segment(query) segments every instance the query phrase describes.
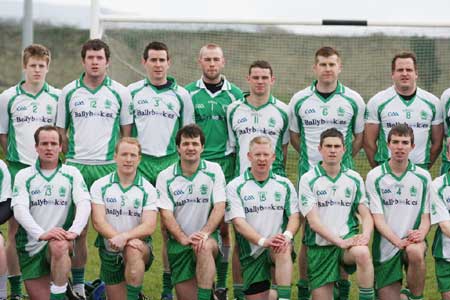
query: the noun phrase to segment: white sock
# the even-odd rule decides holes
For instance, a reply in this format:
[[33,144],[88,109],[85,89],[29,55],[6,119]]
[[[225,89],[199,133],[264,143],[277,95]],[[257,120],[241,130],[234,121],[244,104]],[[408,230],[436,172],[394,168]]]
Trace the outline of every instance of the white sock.
[[85,295],[85,291],[84,284],[82,283],[78,284],[74,284],[73,286],[73,289],[75,292],[76,293],[80,296],[85,297],[83,298],[87,297]]
[[62,294],[66,292],[67,287],[67,283],[61,286],[58,286],[53,283],[55,282],[52,282],[50,288],[50,292],[53,294]]
[[6,275],[1,275],[0,278],[0,299],[6,299],[7,295],[7,280],[8,276]]

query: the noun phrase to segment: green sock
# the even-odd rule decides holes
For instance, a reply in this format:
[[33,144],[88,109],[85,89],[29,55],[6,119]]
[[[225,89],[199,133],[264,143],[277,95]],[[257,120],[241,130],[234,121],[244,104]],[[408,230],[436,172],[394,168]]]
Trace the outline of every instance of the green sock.
[[163,290],[161,295],[171,295],[172,293],[173,287],[171,279],[171,273],[169,272],[163,272],[163,279],[162,277],[163,285]]
[[411,293],[408,297],[408,299],[413,300],[422,300],[424,299],[423,295],[415,296],[412,294]]
[[350,291],[351,282],[347,280],[339,280],[338,282],[339,298],[337,299],[342,300],[348,300]]
[[277,289],[278,299],[281,300],[287,300],[291,299],[291,286],[286,286],[278,285],[276,291]]
[[55,294],[51,293],[50,296],[50,300],[63,300],[67,299],[65,297],[65,293]]
[[309,284],[307,280],[303,279],[302,279],[297,282],[298,292],[298,300],[309,300],[310,296]]
[[15,275],[13,276],[9,276],[8,278],[10,285],[10,294],[13,295],[17,295],[21,296],[22,294],[22,279],[21,275]]
[[241,284],[233,284],[233,295],[234,299],[239,300],[244,300],[244,298],[243,285]]
[[142,285],[137,287],[133,286],[127,284],[126,286],[127,292],[127,300],[137,300],[142,289]]
[[73,285],[80,284],[84,284],[84,282],[85,268],[72,268],[71,271],[72,275]]
[[220,261],[217,266],[217,279],[216,288],[226,288],[227,277],[228,271],[228,265],[229,265],[228,261]]
[[359,287],[359,300],[374,300],[375,298],[375,293],[373,288],[365,288]]
[[198,295],[197,296],[197,300],[210,300],[212,296],[212,289],[207,289],[199,288],[198,286],[197,291]]

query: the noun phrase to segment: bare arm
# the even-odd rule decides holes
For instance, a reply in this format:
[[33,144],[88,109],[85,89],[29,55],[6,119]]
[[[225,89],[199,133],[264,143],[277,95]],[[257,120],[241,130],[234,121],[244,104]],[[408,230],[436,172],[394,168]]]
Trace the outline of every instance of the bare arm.
[[369,239],[370,241],[371,236],[374,226],[374,222],[371,214],[369,208],[359,203],[358,208],[358,212],[361,218],[362,228],[362,235]]
[[421,222],[419,228],[416,230],[410,230],[408,234],[408,240],[411,242],[415,243],[419,243],[424,241],[430,229],[431,223],[430,218],[430,214],[426,213],[427,214],[422,214],[421,218]]
[[298,152],[299,152],[300,148],[300,134],[292,131],[290,131],[290,142],[294,149]]
[[292,233],[293,237],[296,234],[300,226],[300,215],[299,213],[295,213],[291,215],[290,215],[288,220],[288,224],[287,225],[286,230]]
[[100,204],[96,204],[92,203],[92,210],[91,217],[93,226],[96,231],[105,238],[108,239],[112,238],[117,235],[118,235],[118,232],[106,221],[106,217],[105,206]]
[[408,245],[409,244],[405,241],[407,240],[402,238],[397,236],[386,223],[385,219],[383,214],[373,214],[374,224],[377,229],[381,234],[384,237],[388,240],[399,249],[402,249]]
[[7,154],[7,143],[8,135],[6,134],[0,134],[0,145],[2,148],[3,152],[6,157]]
[[443,124],[438,124],[440,125],[432,125],[431,128],[431,137],[430,158],[430,164],[429,169],[432,166],[438,157],[442,149],[442,142],[444,135]]
[[223,219],[224,218],[225,208],[225,202],[219,202],[215,204],[206,224],[201,230],[201,232],[209,235],[215,231]]
[[67,153],[68,149],[68,142],[67,133],[66,129],[62,128],[58,128],[58,130],[60,134],[62,137],[62,149],[64,153]]
[[[244,218],[237,217],[239,218],[233,218],[232,222],[234,226],[236,231],[240,233],[245,239],[254,244],[257,245],[259,240],[264,237],[258,233],[255,229],[248,224]],[[264,247],[268,247],[268,245],[266,246]]]
[[185,246],[190,244],[190,242],[189,238],[183,231],[177,222],[174,216],[172,211],[165,209],[160,209],[160,211],[161,219],[164,225],[171,234],[180,244],[185,245]]
[[364,132],[363,143],[363,147],[366,153],[369,163],[372,168],[376,166],[377,166],[377,164],[375,160],[375,155],[377,148],[377,140],[379,132],[379,124],[366,124],[365,127]]
[[363,133],[361,132],[362,133],[355,134],[354,137],[352,144],[352,156],[355,157],[359,152],[362,147],[363,141]]
[[450,237],[450,221],[448,220],[440,222],[439,221],[439,226],[441,229],[441,230],[445,236]]
[[157,212],[152,210],[144,210],[142,214],[141,223],[139,225],[128,231],[123,233],[126,236],[127,240],[134,239],[142,239],[146,238],[152,234],[155,230],[157,222]]
[[127,137],[131,136],[132,126],[132,124],[127,124],[129,125],[121,125],[121,136],[123,137]]

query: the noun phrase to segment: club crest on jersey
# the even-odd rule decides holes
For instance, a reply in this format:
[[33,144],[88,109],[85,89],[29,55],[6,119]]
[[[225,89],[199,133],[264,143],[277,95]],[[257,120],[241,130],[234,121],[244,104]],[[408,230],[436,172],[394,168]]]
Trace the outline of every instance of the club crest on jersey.
[[174,110],[174,105],[171,103],[167,103],[167,108],[170,110]]
[[346,187],[345,192],[345,196],[346,198],[350,198],[351,196],[351,189],[348,187]]
[[436,215],[437,214],[436,207],[435,203],[432,203],[431,206],[431,213],[432,215]]
[[128,107],[129,114],[131,114],[131,116],[134,112],[134,107],[132,103],[130,103]]
[[345,109],[341,107],[338,107],[337,111],[337,115],[340,117],[343,117],[345,114]]
[[208,192],[208,186],[206,184],[202,184],[200,187],[200,192],[202,195],[206,195]]
[[134,208],[136,209],[140,207],[141,203],[141,202],[137,197],[134,201]]
[[49,103],[46,107],[46,111],[48,115],[51,115],[53,111],[53,108]]
[[281,193],[277,191],[277,192],[274,193],[275,202],[276,201],[278,202],[281,201],[281,197],[282,197]]
[[58,193],[59,191],[59,196],[61,197],[65,197],[66,195],[66,188],[62,186],[60,187]]
[[112,101],[108,99],[106,99],[105,102],[105,109],[110,109],[112,105]]
[[270,118],[269,118],[268,122],[268,126],[273,128],[273,126],[274,128],[276,124],[276,120],[272,117]]
[[410,189],[410,195],[411,197],[415,197],[417,194],[417,188],[414,186],[413,185]]
[[301,200],[302,206],[306,206],[307,204],[307,200],[306,196],[302,195],[301,196]]
[[266,201],[267,199],[267,192],[263,191],[259,191],[258,194],[260,202],[261,201]]
[[428,113],[425,111],[423,109],[420,113],[420,116],[422,120],[427,120],[428,117]]

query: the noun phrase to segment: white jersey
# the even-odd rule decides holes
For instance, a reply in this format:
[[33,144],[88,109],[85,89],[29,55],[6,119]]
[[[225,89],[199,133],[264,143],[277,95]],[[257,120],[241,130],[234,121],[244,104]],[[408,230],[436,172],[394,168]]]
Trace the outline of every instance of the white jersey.
[[[369,199],[371,214],[383,214],[386,223],[397,236],[402,239],[407,237],[408,231],[419,227],[422,214],[429,214],[431,177],[427,171],[417,166],[410,162],[405,173],[398,177],[393,174],[388,161],[373,169],[367,174],[366,183],[366,190]],[[376,262],[383,262],[389,260],[400,250],[384,237],[375,229],[373,246],[373,257]]]
[[10,198],[11,198],[11,177],[8,169],[5,163],[1,160],[0,161],[0,202],[3,202]]
[[[49,176],[44,176],[40,168],[38,159],[35,165],[21,170],[17,173],[12,194],[12,200],[11,207],[19,205],[27,208],[37,225],[45,232],[56,227],[61,227],[69,232],[75,217],[76,210],[75,205],[82,201],[90,201],[90,195],[81,173],[75,167],[62,164],[59,164],[54,173]],[[17,248],[27,252],[31,256],[37,253],[46,245],[47,241],[41,241],[27,233],[23,227],[19,225],[19,229],[16,238]]]
[[8,138],[7,155],[6,160],[13,162],[19,162],[23,164],[32,165],[37,158],[37,154],[34,148],[34,141],[33,137],[35,132],[39,127],[47,125],[54,125],[56,121],[58,98],[60,94],[59,90],[45,83],[40,92],[35,95],[30,94],[25,91],[22,86],[25,82],[23,81],[18,84],[4,91],[0,96],[0,134],[7,134]]
[[[136,174],[133,184],[126,188],[121,186],[117,172],[113,172],[95,181],[91,187],[92,203],[104,205],[107,223],[111,225],[115,231],[120,233],[129,231],[136,227],[142,223],[142,215],[144,211],[152,210],[157,212],[156,201],[156,189],[139,173]],[[96,242],[96,246],[104,248],[108,251],[115,252],[110,246],[108,240],[99,235]]]
[[[433,225],[445,221],[450,221],[450,174],[447,173],[434,180],[431,186],[431,206],[430,210],[431,224]],[[439,226],[436,231],[433,243],[432,252],[434,257],[450,261],[450,238],[443,233]]]
[[416,146],[411,152],[409,156],[410,160],[416,164],[426,165],[430,163],[430,155],[429,150],[431,142],[431,134],[432,126],[441,124],[443,120],[442,106],[438,98],[423,89],[417,88],[415,97],[413,99],[406,101],[398,94],[393,86],[378,93],[370,99],[367,105],[366,118],[366,122],[370,124],[379,124],[379,130],[377,151],[375,155],[375,162],[382,163],[390,157],[390,153],[387,144],[387,139],[390,129],[396,125],[406,123],[413,129],[414,135],[414,141]]
[[446,90],[442,93],[441,100],[441,106],[443,110],[444,131],[444,147],[442,153],[442,160],[445,162],[449,162],[449,161],[446,155],[447,149],[447,144],[445,139],[449,137],[450,119],[450,88]]
[[[227,187],[227,206],[225,216],[225,221],[230,222],[235,218],[244,218],[247,223],[261,235],[267,238],[283,232],[286,228],[289,216],[299,211],[297,194],[294,187],[288,179],[270,172],[268,178],[262,183],[258,182],[253,176],[249,168],[245,173],[236,178],[229,183]],[[264,250],[264,248],[251,243],[238,233],[236,233],[237,243],[239,244],[240,258],[242,259],[249,256],[258,257]]]
[[361,96],[356,92],[338,82],[335,92],[326,99],[319,94],[316,88],[317,81],[313,81],[312,85],[300,91],[293,96],[289,103],[289,109],[291,116],[290,130],[300,134],[300,158],[299,162],[300,170],[300,175],[302,175],[315,166],[322,158],[320,154],[317,150],[320,142],[320,134],[325,130],[333,127],[339,130],[343,134],[346,151],[343,157],[343,166],[350,168],[354,168],[354,163],[352,157],[352,145],[353,135],[362,133],[364,129],[364,123],[365,103]]
[[87,87],[83,82],[84,74],[80,78],[65,86],[59,99],[57,121],[56,125],[61,128],[68,130],[68,150],[66,157],[69,161],[87,164],[109,163],[113,162],[114,148],[120,136],[120,126],[125,125],[132,124],[133,120],[132,112],[131,97],[128,91],[125,87],[108,77],[106,77],[100,86],[93,90]]
[[236,149],[237,158],[236,161],[236,175],[243,174],[250,165],[247,156],[250,141],[255,137],[260,136],[265,136],[271,139],[273,144],[276,157],[272,167],[277,173],[284,168],[283,155],[282,146],[289,142],[289,119],[288,106],[271,95],[267,103],[259,107],[255,108],[247,101],[246,96],[239,101],[235,101],[228,106],[227,113],[227,122],[229,143],[231,147]]
[[177,84],[174,78],[168,76],[167,80],[171,83],[170,87],[159,90],[151,84],[147,78],[129,85],[128,88],[131,92],[134,111],[134,120],[137,137],[142,147],[142,153],[153,156],[160,157],[170,155],[176,152],[175,137],[178,130],[185,125],[194,123],[194,110],[191,98],[187,90]]
[[[359,229],[359,222],[357,216],[359,204],[368,206],[367,200],[365,194],[364,182],[358,173],[350,169],[342,168],[339,174],[334,178],[329,177],[323,167],[319,164],[301,177],[299,184],[300,211],[305,217],[315,207],[317,207],[320,222],[329,230],[340,237],[344,239],[348,238],[358,233]],[[324,246],[333,244],[312,230],[308,223],[306,223],[305,235],[304,239],[307,246]]]
[[206,224],[213,206],[217,203],[226,201],[225,188],[225,179],[221,167],[217,163],[201,160],[196,173],[189,177],[185,177],[182,172],[180,162],[174,164],[164,170],[158,175],[156,185],[158,195],[157,206],[161,209],[166,209],[172,211],[177,222],[185,234],[188,236],[201,230]]

